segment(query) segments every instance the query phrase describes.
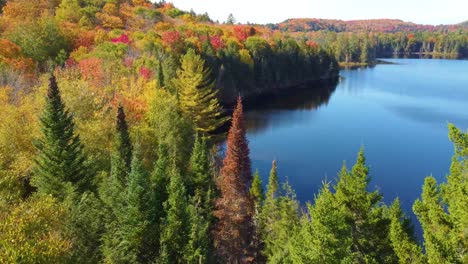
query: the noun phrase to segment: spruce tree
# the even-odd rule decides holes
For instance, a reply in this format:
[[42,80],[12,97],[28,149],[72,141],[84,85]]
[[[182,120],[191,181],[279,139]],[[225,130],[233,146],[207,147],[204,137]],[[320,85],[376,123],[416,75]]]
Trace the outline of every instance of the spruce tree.
[[163,220],[161,230],[162,230],[160,239],[161,247],[159,263],[185,263],[186,256],[184,250],[187,245],[190,232],[190,217],[188,208],[189,204],[187,200],[186,190],[181,176],[176,168],[172,168],[169,186],[168,186],[167,191],[169,195],[168,199],[164,204],[164,208],[166,216]]
[[165,87],[165,82],[163,68],[162,63],[163,62],[159,61],[158,73],[157,74],[158,84],[159,88],[161,88]]
[[406,217],[401,209],[398,197],[394,202],[389,209],[389,211],[391,222],[389,236],[395,253],[398,258],[398,263],[405,264],[403,263],[409,264],[414,263],[416,264],[421,263],[427,263],[427,261],[424,257],[421,247],[417,244],[413,237],[411,233],[413,229],[409,228],[410,219]]
[[350,235],[352,240],[351,249],[353,261],[360,262],[390,262],[395,261],[395,256],[389,240],[388,235],[390,224],[390,220],[383,215],[383,207],[379,205],[382,197],[377,191],[371,192],[367,191],[367,187],[370,181],[368,174],[369,170],[365,162],[364,150],[360,149],[356,163],[349,173],[344,165],[340,174],[338,182],[335,188],[336,192],[335,196],[338,203],[343,205],[342,209],[348,224],[351,228],[351,233]]
[[276,161],[273,161],[271,171],[270,169],[269,181],[267,185],[266,193],[265,198],[259,217],[259,221],[260,235],[263,240],[265,240],[271,230],[271,224],[278,219],[278,203],[279,187],[279,183],[277,174]]
[[253,183],[252,181],[252,186],[250,189],[250,194],[254,203],[256,210],[257,208],[256,212],[258,212],[261,205],[264,199],[264,193],[261,180],[259,174],[258,170],[256,170],[254,174]]
[[450,173],[447,177],[447,182],[439,185],[433,177],[427,177],[424,183],[421,198],[414,203],[413,209],[420,222],[423,229],[424,243],[425,249],[429,263],[467,263],[468,259],[468,240],[466,236],[468,224],[468,198],[466,194],[468,189],[468,132],[464,133],[450,123],[449,128],[449,138],[454,144],[454,154],[450,169]]
[[314,205],[307,204],[307,213],[302,217],[300,230],[293,240],[291,251],[291,260],[295,263],[347,263],[349,260],[351,245],[350,228],[341,209],[341,205],[336,200],[335,196],[331,191],[328,183],[325,182],[320,192],[315,198]]
[[210,221],[204,216],[205,214],[204,209],[200,207],[194,199],[191,203],[188,208],[188,213],[190,221],[189,233],[188,238],[188,242],[184,250],[185,258],[185,263],[210,263],[211,259],[212,242],[210,238]]
[[194,122],[196,130],[207,135],[213,132],[225,123],[229,119],[223,116],[223,110],[218,100],[217,96],[218,90],[214,90],[214,81],[211,76],[211,72],[210,68],[206,67],[203,59],[193,49],[189,49],[186,54],[182,57],[181,64],[181,68],[177,72],[177,76],[174,82],[176,87],[180,105],[182,111],[188,118]]
[[127,181],[127,176],[129,173],[131,168],[132,154],[132,146],[130,138],[128,126],[125,113],[123,107],[119,105],[116,121],[116,134],[115,132],[112,160],[112,174],[120,180],[125,185]]
[[239,97],[238,103],[233,115],[232,125],[228,134],[226,154],[217,184],[221,196],[216,200],[216,206],[214,214],[217,219],[214,235],[215,245],[217,257],[223,262],[228,263],[240,263],[254,260],[257,252],[254,241],[252,241],[252,235],[254,231],[253,218],[253,203],[249,194],[252,178],[250,167],[249,151],[245,133],[245,127],[243,117],[242,102]]
[[188,181],[189,191],[190,194],[196,194],[199,196],[204,197],[209,189],[213,187],[214,183],[211,173],[211,169],[210,165],[209,154],[205,137],[200,137],[197,133],[195,140],[190,160],[190,167],[191,177]]
[[55,77],[51,75],[46,98],[45,107],[41,119],[42,138],[35,144],[38,150],[37,156],[35,160],[35,164],[34,175],[32,179],[32,185],[37,188],[38,193],[51,195],[60,199],[64,199],[66,194],[65,192],[70,186],[75,189],[80,193],[93,189],[93,177],[89,170],[85,164],[86,160],[81,142],[79,136],[75,134],[74,127],[73,117],[66,109],[62,101]]

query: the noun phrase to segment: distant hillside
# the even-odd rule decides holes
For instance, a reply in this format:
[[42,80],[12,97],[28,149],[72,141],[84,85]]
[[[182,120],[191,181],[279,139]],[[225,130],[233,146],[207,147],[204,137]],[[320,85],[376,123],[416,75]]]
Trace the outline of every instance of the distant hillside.
[[465,28],[468,28],[468,20],[463,22],[462,22],[457,25]]
[[358,20],[349,20],[349,21],[329,19],[289,19],[281,23],[274,25],[268,25],[274,29],[278,29],[282,31],[297,32],[307,32],[325,30],[339,32],[359,32],[366,31],[392,33],[398,32],[435,31],[456,31],[456,30],[467,26],[468,21],[457,25],[437,25],[439,26],[417,24],[396,19],[380,19]]

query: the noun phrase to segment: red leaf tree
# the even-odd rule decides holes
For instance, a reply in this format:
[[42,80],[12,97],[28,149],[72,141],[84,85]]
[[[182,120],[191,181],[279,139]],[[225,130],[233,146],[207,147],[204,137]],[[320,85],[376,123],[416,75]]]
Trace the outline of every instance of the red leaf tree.
[[215,245],[218,257],[225,263],[254,263],[256,254],[255,244],[253,240],[255,230],[253,223],[253,205],[249,193],[249,188],[252,182],[251,165],[249,155],[249,150],[244,120],[242,101],[239,96],[236,108],[233,114],[232,124],[228,134],[227,143],[227,150],[226,154],[217,184],[220,192],[220,197],[216,202],[216,208],[214,214],[218,220],[214,233]]

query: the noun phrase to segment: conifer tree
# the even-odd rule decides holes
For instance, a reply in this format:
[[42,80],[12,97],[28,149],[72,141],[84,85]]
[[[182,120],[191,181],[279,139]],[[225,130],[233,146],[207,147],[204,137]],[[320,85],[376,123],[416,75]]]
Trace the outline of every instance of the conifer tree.
[[167,191],[169,195],[167,200],[164,204],[164,208],[166,216],[162,223],[160,242],[161,244],[160,263],[185,263],[186,256],[184,250],[187,245],[190,229],[190,217],[188,209],[189,205],[187,199],[185,186],[179,173],[176,168],[172,168],[169,186],[168,186]]
[[261,180],[259,174],[258,170],[256,170],[254,174],[253,183],[252,181],[252,186],[250,189],[250,194],[254,203],[256,209],[256,213],[260,211],[257,209],[259,209],[264,199],[264,193]]
[[174,82],[176,87],[180,105],[182,111],[188,118],[194,122],[197,131],[208,134],[214,131],[225,123],[229,119],[222,116],[223,110],[218,100],[217,95],[218,91],[214,89],[214,82],[211,76],[211,72],[210,68],[206,67],[203,59],[193,49],[189,49],[186,54],[182,57],[181,63],[181,67],[177,72],[177,76]]
[[252,235],[254,231],[253,218],[253,204],[250,198],[249,191],[252,179],[250,168],[250,164],[248,144],[246,139],[244,122],[243,117],[242,102],[240,97],[233,115],[233,122],[228,134],[226,156],[223,162],[219,179],[217,183],[220,195],[216,202],[216,208],[214,214],[217,219],[214,235],[215,245],[217,257],[223,262],[228,263],[244,263],[254,260],[256,253],[252,239]]
[[342,211],[339,204],[331,191],[328,183],[324,183],[320,193],[316,196],[314,205],[307,204],[307,213],[302,217],[300,230],[294,238],[293,246],[291,248],[291,260],[295,263],[345,263],[349,262],[349,258],[351,245],[350,228],[346,222],[345,216]]
[[154,196],[154,202],[156,217],[157,221],[165,216],[164,207],[163,205],[166,201],[168,197],[167,187],[169,186],[170,166],[168,157],[168,153],[167,149],[164,144],[160,144],[158,147],[157,157],[158,156],[157,160],[150,178],[151,180],[151,186],[152,192]]
[[[131,169],[132,155],[132,146],[130,138],[128,126],[125,113],[123,107],[119,105],[117,114],[116,125],[116,132],[114,140],[114,155],[117,157],[113,157],[115,163],[113,167],[114,172],[121,181],[122,183],[126,183],[126,178]],[[118,164],[122,162],[124,164]]]
[[447,177],[447,183],[438,185],[434,177],[427,177],[424,183],[421,198],[416,201],[413,206],[413,210],[418,218],[423,229],[424,243],[425,249],[429,263],[466,263],[468,260],[468,240],[466,237],[466,232],[468,225],[468,198],[466,194],[468,189],[468,164],[467,160],[468,154],[468,132],[464,133],[450,123],[449,128],[449,138],[454,144],[454,154],[450,169],[450,173]]
[[211,171],[209,158],[209,154],[205,137],[201,137],[197,134],[195,138],[194,146],[191,154],[190,163],[191,179],[189,179],[189,186],[192,190],[188,193],[196,194],[202,197],[206,196],[206,192],[214,185],[213,179],[211,175]]
[[270,169],[269,181],[267,185],[266,193],[265,198],[259,219],[260,235],[263,240],[267,237],[269,232],[271,232],[271,225],[278,217],[278,203],[279,187],[279,183],[277,173],[276,161],[273,161],[271,171]]
[[378,191],[368,192],[367,187],[370,180],[368,175],[369,169],[365,163],[364,150],[360,149],[356,163],[349,173],[344,165],[339,177],[339,181],[335,187],[337,203],[343,205],[342,209],[346,219],[347,224],[351,227],[351,249],[353,261],[362,262],[388,262],[395,261],[395,256],[388,237],[388,233],[390,225],[390,220],[383,216],[383,207],[379,205],[382,198]]
[[184,250],[185,256],[185,263],[210,263],[211,258],[211,254],[212,244],[209,233],[210,231],[210,221],[204,216],[205,214],[204,209],[197,205],[197,204],[194,198],[188,208],[188,212],[190,221],[190,226],[188,238],[188,242]]
[[66,109],[62,101],[55,77],[51,75],[46,99],[45,108],[41,118],[41,123],[42,137],[37,143],[38,154],[35,161],[36,164],[32,181],[33,186],[37,188],[38,193],[51,195],[64,200],[66,194],[65,192],[70,186],[75,189],[80,193],[93,189],[92,175],[85,164],[85,157],[82,144],[78,135],[75,135],[73,117]]
[[299,204],[293,191],[289,184],[285,183],[282,187],[283,194],[278,196],[275,201],[276,209],[268,220],[266,224],[262,238],[264,243],[263,255],[268,258],[268,263],[288,263],[291,257],[290,255],[293,239],[299,230],[299,216],[298,214]]
[[163,66],[161,61],[159,61],[158,74],[157,72],[158,84],[159,88],[161,88],[165,87],[165,81],[164,77]]
[[389,235],[395,253],[398,258],[398,263],[405,263],[409,264],[414,263],[427,263],[423,255],[421,247],[417,244],[408,229],[410,219],[406,217],[401,209],[398,197],[394,202],[389,209],[391,223]]
[[138,147],[134,154],[131,165],[131,171],[128,177],[128,183],[121,194],[117,193],[113,195],[120,196],[119,203],[112,208],[113,218],[107,227],[107,232],[104,237],[104,247],[103,249],[105,260],[112,263],[126,263],[143,262],[147,254],[151,253],[152,250],[144,247],[145,237],[150,235],[148,226],[149,226],[152,213],[154,207],[150,190],[150,185],[148,175],[143,166]]

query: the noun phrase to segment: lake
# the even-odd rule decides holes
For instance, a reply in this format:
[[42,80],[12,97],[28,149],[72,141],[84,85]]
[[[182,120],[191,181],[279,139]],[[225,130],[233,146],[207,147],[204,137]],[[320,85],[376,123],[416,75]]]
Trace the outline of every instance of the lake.
[[372,68],[340,71],[341,80],[336,87],[323,86],[297,90],[286,95],[279,96],[262,105],[246,112],[246,117],[253,169],[259,169],[264,185],[266,185],[272,160],[277,159],[279,176],[282,181],[287,180],[296,192],[298,198],[301,202],[312,201],[319,190],[323,181],[335,180],[344,160],[349,168],[353,165],[360,147],[364,146],[371,179],[370,190],[378,189],[384,196],[384,201],[388,204],[399,196],[403,209],[412,216],[412,204],[420,195],[425,176],[432,175],[439,181],[443,181],[448,172],[454,147],[448,139],[447,123],[453,123],[464,130],[468,129],[468,60],[406,59],[384,59],[395,64],[380,64]]

